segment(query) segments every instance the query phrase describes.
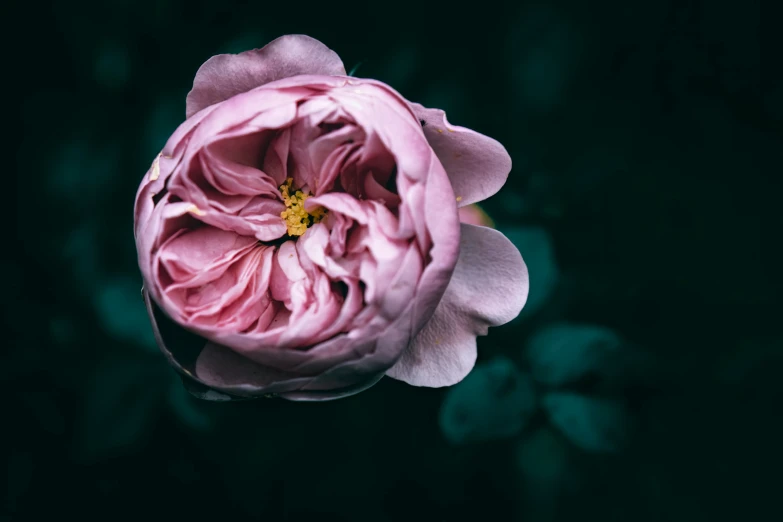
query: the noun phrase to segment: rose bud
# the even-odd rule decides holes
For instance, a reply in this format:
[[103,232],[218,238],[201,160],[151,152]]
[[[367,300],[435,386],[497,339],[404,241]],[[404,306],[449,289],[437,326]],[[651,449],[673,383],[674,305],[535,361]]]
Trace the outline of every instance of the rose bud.
[[441,387],[456,384],[470,372],[476,360],[476,336],[519,315],[528,295],[528,273],[520,253],[505,236],[491,228],[459,223],[458,209],[496,194],[507,178],[512,163],[504,147],[490,137],[447,123],[444,112],[414,104],[380,81],[348,77],[337,54],[308,36],[290,35],[279,38],[261,49],[209,58],[198,71],[187,99],[187,118],[173,134],[140,183],[135,206],[135,237],[144,285],[143,291],[158,344],[191,391],[204,398],[223,399],[275,395],[294,400],[327,400],[351,395],[368,388],[386,375],[417,386]]

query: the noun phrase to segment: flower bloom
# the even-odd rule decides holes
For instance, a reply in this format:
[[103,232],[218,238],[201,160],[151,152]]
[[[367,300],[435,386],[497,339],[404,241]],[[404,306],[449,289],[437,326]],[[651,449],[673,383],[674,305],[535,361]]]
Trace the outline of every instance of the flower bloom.
[[324,400],[347,396],[366,389],[386,375],[419,386],[448,386],[467,376],[476,361],[476,336],[519,315],[528,294],[527,270],[517,249],[495,229],[460,223],[458,208],[485,199],[503,186],[512,165],[506,150],[496,140],[448,123],[443,112],[412,103],[382,82],[348,77],[338,55],[319,42],[303,35],[283,36],[257,51],[211,57],[198,71],[187,99],[187,118],[173,134],[142,180],[135,203],[135,235],[147,306],[159,345],[169,360],[191,382],[229,396],[251,397],[275,394],[292,400]]

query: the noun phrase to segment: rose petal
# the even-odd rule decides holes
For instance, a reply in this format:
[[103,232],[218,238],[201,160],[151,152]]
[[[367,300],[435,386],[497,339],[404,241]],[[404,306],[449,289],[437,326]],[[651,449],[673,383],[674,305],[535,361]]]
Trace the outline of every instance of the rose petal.
[[394,363],[398,356],[400,347],[406,345],[410,337],[409,327],[413,324],[411,305],[402,313],[396,324],[389,324],[376,316],[365,326],[346,335],[336,337],[328,341],[318,348],[320,355],[327,354],[335,348],[347,346],[352,348],[353,356],[331,365],[329,369],[317,375],[302,387],[302,391],[323,391],[338,390],[360,385],[376,377],[380,369],[387,368]]
[[444,111],[437,109],[428,109],[417,103],[411,103],[413,109],[419,119],[424,122],[423,131],[430,145],[438,157],[446,171],[453,187],[455,195],[458,199],[458,207],[481,201],[497,193],[507,179],[512,166],[510,156],[502,144],[491,138],[469,129],[449,124]]
[[470,205],[459,208],[459,214],[460,222],[480,226],[495,228],[494,223],[490,216],[477,204]]
[[211,388],[241,396],[256,396],[269,393],[276,393],[296,390],[312,379],[260,365],[246,358],[223,346],[208,342],[199,355],[195,365],[195,374],[198,380]]
[[432,317],[387,375],[413,385],[436,387],[453,385],[463,379],[474,366],[476,358],[476,335],[486,335],[488,327],[504,324],[516,317],[522,309],[526,300],[529,286],[527,269],[519,252],[504,235],[493,229],[461,224],[460,255],[452,278],[441,301]]
[[[422,252],[429,252],[430,260],[422,274],[414,301],[414,322],[411,332],[418,332],[432,315],[446,288],[455,262],[459,243],[457,207],[453,190],[446,172],[428,142],[409,102],[389,86],[375,80],[349,80],[345,89],[334,90],[331,94],[360,126],[372,130],[382,146],[393,155],[397,168],[396,188],[404,202],[399,208],[398,238],[414,236]],[[432,198],[437,197],[440,204],[428,204],[427,194]]]
[[182,376],[183,385],[191,394],[206,400],[235,400],[242,397],[234,396],[219,395],[215,392],[196,376],[196,361],[206,342],[203,338],[184,329],[170,319],[152,299],[146,288],[142,288],[142,293],[147,309],[153,332],[159,348],[169,362]]
[[204,285],[218,278],[238,259],[243,257],[257,245],[254,238],[239,236],[233,233],[211,227],[203,227],[198,229],[176,235],[162,245],[157,254],[158,259],[163,263],[172,279],[173,287],[183,287],[192,288]]
[[321,75],[345,75],[346,71],[338,55],[318,40],[304,35],[285,35],[271,42],[262,48],[237,54],[224,54],[213,56],[200,67],[195,76],[193,87],[186,99],[186,114],[188,118],[206,107],[218,103],[236,95],[273,81],[302,74]]
[[365,391],[379,382],[385,374],[381,373],[372,378],[359,384],[340,389],[320,391],[314,390],[313,391],[303,390],[292,392],[287,392],[279,394],[281,398],[292,401],[321,401],[334,400],[347,397]]

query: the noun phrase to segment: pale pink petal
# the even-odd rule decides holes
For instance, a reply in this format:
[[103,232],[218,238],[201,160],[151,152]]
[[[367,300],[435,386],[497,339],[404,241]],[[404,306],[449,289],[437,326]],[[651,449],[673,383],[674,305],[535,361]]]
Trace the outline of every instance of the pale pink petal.
[[409,305],[394,324],[388,324],[375,316],[367,325],[345,336],[339,336],[323,344],[319,349],[318,355],[329,354],[327,347],[337,345],[348,345],[355,355],[338,363],[333,363],[327,370],[315,375],[313,379],[302,387],[300,391],[326,391],[354,386],[377,379],[377,373],[380,368],[387,368],[393,364],[399,355],[400,347],[408,344],[410,333],[408,328],[414,324],[412,314],[413,306]]
[[213,56],[200,67],[195,76],[193,87],[186,99],[186,114],[188,118],[204,108],[273,81],[299,75],[346,75],[345,69],[338,55],[319,41],[304,35],[285,35],[271,42],[262,48],[237,54],[225,54]]
[[279,183],[270,176],[260,170],[259,151],[265,151],[270,147],[274,147],[273,139],[268,131],[244,135],[211,143],[208,147],[204,148],[200,158],[204,176],[207,181],[222,194],[251,196],[262,195],[276,197]]
[[423,122],[423,131],[430,145],[440,160],[450,179],[459,207],[484,200],[496,193],[507,180],[511,167],[511,159],[505,148],[496,140],[469,129],[452,125],[448,122],[444,111],[437,109],[428,109],[417,103],[411,103],[412,107],[418,118]]
[[312,378],[291,373],[260,365],[246,358],[223,346],[213,343],[207,343],[200,353],[195,364],[195,377],[204,384],[212,388],[229,393],[242,396],[252,396],[296,390],[306,383],[312,380]]
[[493,220],[490,217],[478,204],[472,204],[459,208],[459,214],[460,222],[480,226],[484,226],[492,228],[495,228]]
[[244,255],[257,244],[253,238],[240,236],[234,233],[210,227],[203,227],[177,236],[163,244],[158,253],[158,259],[165,265],[170,276],[174,282],[174,286],[185,285],[192,287],[205,284],[219,277],[235,259]]
[[255,397],[273,394],[285,399],[295,401],[323,401],[343,398],[366,390],[375,384],[383,377],[383,372],[355,381],[349,380],[346,385],[331,389],[302,390],[315,378],[278,370],[260,365],[240,356],[227,348],[209,342],[199,354],[191,377],[203,384],[219,391],[242,397]]
[[387,375],[413,385],[435,387],[452,385],[463,379],[474,366],[476,358],[476,336],[487,334],[488,327],[504,324],[516,317],[522,309],[526,300],[529,286],[527,269],[518,250],[503,234],[493,229],[461,224],[460,254],[454,273],[444,295],[433,316]]

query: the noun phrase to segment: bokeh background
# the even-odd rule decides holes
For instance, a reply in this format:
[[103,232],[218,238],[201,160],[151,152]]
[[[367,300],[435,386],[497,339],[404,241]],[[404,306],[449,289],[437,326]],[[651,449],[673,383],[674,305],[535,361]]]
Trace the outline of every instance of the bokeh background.
[[[774,3],[683,0],[509,2],[505,4],[403,2],[362,4],[185,0],[114,0],[110,2],[26,2],[12,19],[30,26],[7,51],[6,84],[22,91],[5,102],[20,121],[8,127],[15,136],[15,174],[3,200],[16,214],[3,236],[3,313],[6,336],[1,361],[4,484],[0,520],[42,520],[61,516],[288,521],[658,521],[771,520],[780,515],[783,367],[781,308],[781,222],[783,91],[779,53],[781,9]],[[451,389],[417,389],[387,378],[358,396],[330,403],[302,404],[276,400],[209,404],[189,397],[156,349],[143,306],[132,231],[132,205],[138,183],[166,139],[184,118],[184,101],[196,70],[210,55],[259,47],[285,33],[309,33],[337,51],[355,75],[385,80],[412,100],[446,110],[451,122],[476,129],[504,143],[515,162],[508,184],[483,207],[519,248],[530,268],[531,294],[522,316],[479,340],[479,364],[467,379]]]

